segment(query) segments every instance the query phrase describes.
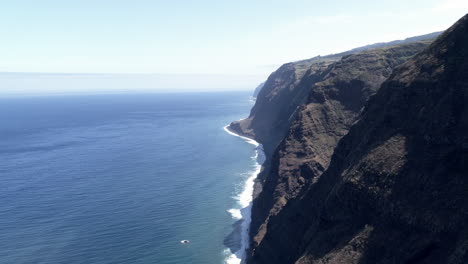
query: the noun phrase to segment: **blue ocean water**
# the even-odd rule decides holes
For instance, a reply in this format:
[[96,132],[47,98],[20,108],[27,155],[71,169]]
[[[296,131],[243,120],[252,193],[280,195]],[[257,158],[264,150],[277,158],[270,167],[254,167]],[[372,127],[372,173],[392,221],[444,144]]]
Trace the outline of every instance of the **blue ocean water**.
[[[0,263],[147,263],[168,264],[172,263],[221,264],[229,254],[225,245],[232,236],[233,224],[237,221],[226,211],[240,206],[235,198],[242,192],[246,180],[257,165],[253,158],[254,146],[225,132],[222,127],[234,120],[247,116],[251,106],[248,92],[225,92],[219,93],[64,96],[8,98],[0,99]],[[191,240],[191,244],[180,244],[183,239]]]

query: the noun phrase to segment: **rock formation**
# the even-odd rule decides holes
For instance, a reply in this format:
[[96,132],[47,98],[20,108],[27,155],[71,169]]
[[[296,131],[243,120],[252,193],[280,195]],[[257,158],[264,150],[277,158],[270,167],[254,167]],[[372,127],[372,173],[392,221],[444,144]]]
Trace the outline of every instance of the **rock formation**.
[[231,124],[231,128],[255,138],[266,146],[268,163],[258,180],[252,215],[251,236],[252,242],[248,263],[264,264],[315,263],[468,263],[468,230],[465,226],[468,221],[468,15],[429,45],[431,41],[425,40],[342,55],[323,57],[284,65],[268,78],[248,119]]

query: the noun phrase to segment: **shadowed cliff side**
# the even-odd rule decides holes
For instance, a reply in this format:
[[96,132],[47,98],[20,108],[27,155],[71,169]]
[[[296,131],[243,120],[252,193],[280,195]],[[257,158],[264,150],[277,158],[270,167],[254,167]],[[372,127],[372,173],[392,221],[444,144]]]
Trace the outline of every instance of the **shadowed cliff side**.
[[[229,129],[237,133],[254,139],[263,145],[266,157],[262,170],[255,182],[254,198],[262,191],[262,183],[268,176],[274,151],[287,134],[292,123],[298,113],[298,107],[308,102],[310,88],[317,82],[322,81],[330,65],[338,61],[344,56],[357,53],[374,48],[386,48],[398,44],[415,43],[413,42],[433,40],[441,32],[437,32],[401,40],[384,43],[379,43],[361,47],[337,54],[323,56],[319,56],[309,59],[285,64],[271,74],[260,91],[257,97],[256,102],[248,118],[230,123]],[[256,227],[250,230],[256,230]]]
[[[358,264],[377,263],[442,263],[459,264],[468,263],[468,154],[468,17],[466,15],[425,50],[397,68],[367,105],[358,122],[354,124],[360,104],[374,92],[376,87],[361,85],[346,91],[360,90],[360,93],[345,93],[341,87],[351,87],[335,81],[316,83],[309,97],[310,104],[302,108],[287,137],[281,144],[273,159],[278,161],[278,176],[268,175],[267,181],[271,181],[274,188],[268,189],[266,181],[263,192],[268,192],[282,209],[270,214],[263,231],[254,242],[249,263],[265,264],[314,263],[354,263]],[[350,128],[349,133],[340,140],[334,152],[329,148]],[[280,199],[278,188],[285,190],[287,204]],[[356,67],[367,73],[371,68]],[[305,154],[302,146],[311,146]],[[362,82],[378,79],[363,78]],[[326,161],[331,154],[331,161]]]
[[[248,118],[242,120],[231,122],[229,128],[237,133],[253,138],[264,145],[267,156],[270,156],[287,133],[295,113],[298,106],[306,102],[309,93],[308,88],[316,81],[320,81],[324,70],[331,64],[339,60],[344,56],[361,52],[367,50],[381,48],[433,39],[440,34],[440,31],[428,34],[385,43],[378,43],[357,48],[340,53],[324,56],[319,56],[309,59],[284,64],[269,76],[265,83],[260,85],[261,89],[257,88],[254,94],[257,98],[256,102]],[[299,85],[303,78],[307,74],[307,85]]]
[[232,122],[229,128],[239,133],[252,138],[260,142],[264,145],[267,156],[271,156],[278,143],[283,139],[285,133],[289,127],[290,119],[297,107],[307,100],[308,90],[303,87],[298,85],[305,74],[313,75],[314,73],[319,79],[322,71],[333,62],[339,60],[340,56],[337,55],[324,58],[319,57],[303,61],[284,64],[280,68],[270,75],[263,87],[259,92],[254,106],[249,117],[239,121]]
[[428,46],[432,40],[423,41],[361,52],[357,54],[347,55],[340,60],[331,64],[318,75],[310,70],[305,76],[296,89],[308,92],[302,106],[296,110],[297,113],[287,135],[275,152],[271,160],[271,165],[262,184],[263,190],[254,201],[252,213],[253,219],[251,227],[251,236],[253,240],[253,247],[260,244],[267,230],[268,217],[278,214],[290,198],[294,198],[301,192],[302,188],[317,180],[328,166],[332,154],[339,140],[346,134],[370,96],[374,94],[380,86],[390,75],[393,69]]
[[262,82],[262,83],[258,85],[255,89],[253,94],[252,97],[257,98],[265,83],[266,82]]

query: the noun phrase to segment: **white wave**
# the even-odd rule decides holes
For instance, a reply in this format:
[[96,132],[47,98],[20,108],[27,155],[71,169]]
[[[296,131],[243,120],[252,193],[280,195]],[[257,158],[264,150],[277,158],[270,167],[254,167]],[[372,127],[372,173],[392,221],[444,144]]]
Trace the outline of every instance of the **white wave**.
[[[239,204],[242,209],[235,209],[235,208],[228,210],[234,218],[243,220],[241,223],[241,248],[236,252],[231,252],[231,254],[227,256],[225,260],[225,264],[241,264],[245,258],[246,251],[249,247],[249,229],[251,221],[251,202],[252,204],[254,185],[255,179],[261,170],[261,164],[264,161],[259,159],[264,156],[262,145],[254,140],[237,134],[229,130],[227,125],[223,128],[226,132],[234,136],[239,137],[243,139],[247,142],[255,146],[255,153],[252,158],[256,160],[256,163],[253,170],[249,172],[249,176],[244,184],[244,188],[237,198]],[[261,156],[259,155],[261,152]]]
[[241,259],[237,258],[235,254],[234,253],[233,255],[229,249],[225,249],[224,251],[225,259],[225,264],[241,264]]
[[228,133],[234,136],[239,137],[243,139],[248,143],[256,146],[257,147],[261,145],[256,141],[250,138],[243,136],[240,135],[228,129],[228,126],[230,125],[228,125],[224,127],[224,130]]
[[236,209],[232,208],[233,209],[226,210],[231,214],[232,218],[237,219],[242,219],[242,217],[240,209]]

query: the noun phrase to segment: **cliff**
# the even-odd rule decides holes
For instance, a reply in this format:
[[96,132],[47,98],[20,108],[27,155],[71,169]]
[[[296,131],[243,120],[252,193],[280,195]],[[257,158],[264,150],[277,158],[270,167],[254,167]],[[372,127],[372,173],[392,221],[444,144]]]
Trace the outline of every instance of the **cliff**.
[[[382,83],[391,73],[392,69],[428,46],[434,35],[439,33],[434,33],[397,42],[402,44],[393,46],[382,43],[359,48],[339,54],[319,57],[283,65],[269,77],[259,94],[256,103],[247,119],[233,122],[229,128],[263,143],[266,155],[263,171],[256,180],[250,232],[254,242],[253,249],[263,238],[269,217],[278,213],[291,197],[295,197],[310,181],[320,175],[327,167],[332,153],[339,139],[345,135],[369,97],[375,93]],[[382,47],[368,50],[367,47]]]
[[468,16],[467,15],[428,46],[430,41],[421,41],[326,58],[284,65],[268,79],[249,118],[230,126],[269,145],[270,161],[258,181],[261,191],[257,194],[253,204],[251,232],[252,245],[248,263],[360,263],[468,263],[468,257],[468,125]]
[[249,117],[239,121],[232,122],[229,128],[237,132],[246,136],[251,137],[262,143],[269,157],[277,145],[283,138],[289,126],[289,120],[293,114],[297,106],[303,103],[307,96],[307,90],[302,86],[298,85],[304,75],[312,71],[318,76],[330,63],[339,59],[338,55],[323,59],[321,58],[315,58],[298,62],[284,64],[277,70],[269,76],[263,87],[259,92],[254,106]]
[[260,244],[267,230],[268,217],[278,214],[289,199],[299,194],[304,186],[308,186],[312,181],[316,181],[328,166],[332,153],[338,142],[348,131],[350,127],[355,121],[365,103],[378,89],[384,80],[390,76],[392,69],[428,46],[431,41],[426,41],[366,51],[357,54],[347,55],[343,57],[338,61],[321,70],[319,74],[309,71],[298,85],[297,89],[308,93],[301,96],[304,100],[300,106],[285,138],[277,148],[270,160],[270,165],[258,185],[264,189],[256,198],[253,205],[251,233],[255,245]]
[[[388,75],[394,67],[419,51],[440,33],[436,32],[429,34],[387,43],[379,43],[358,48],[337,54],[316,57],[309,59],[285,64],[270,75],[259,92],[254,106],[248,118],[230,123],[229,128],[239,134],[253,138],[263,145],[266,156],[262,171],[256,180],[254,198],[260,193],[263,187],[263,181],[269,177],[272,162],[274,153],[280,143],[286,136],[292,124],[299,112],[299,107],[309,103],[311,88],[315,83],[323,81],[325,76],[329,80],[339,73],[342,58],[346,60],[341,69],[348,70],[348,84],[352,81],[353,75],[366,81],[368,86],[373,86],[373,88],[366,87],[363,91],[369,94],[363,95],[365,101]],[[264,220],[271,202],[268,204],[261,198],[253,202],[254,214],[251,231],[255,232]],[[360,69],[354,71],[352,63],[363,64],[373,62],[380,68],[375,71],[375,76],[364,76],[368,73]],[[391,54],[396,43],[403,47],[398,49],[395,55]],[[405,52],[405,44],[411,44]],[[360,53],[364,53],[359,57],[353,56]],[[337,66],[335,71],[331,71],[334,66]],[[360,62],[361,58],[368,62]],[[358,108],[363,105],[360,101]],[[368,65],[369,69],[374,66]],[[389,67],[383,71],[384,67]],[[362,77],[357,75],[362,73]],[[382,74],[386,76],[376,76]],[[252,232],[252,236],[257,235]],[[376,47],[380,49],[371,49]],[[263,209],[255,209],[259,207]]]
[[[248,118],[238,121],[232,122],[229,128],[238,133],[253,138],[264,145],[267,156],[271,156],[276,147],[286,134],[294,117],[297,107],[306,102],[309,93],[308,88],[316,81],[320,81],[322,76],[322,72],[328,68],[331,64],[338,61],[344,56],[376,48],[384,48],[393,46],[399,44],[404,44],[430,40],[435,38],[440,32],[433,33],[396,41],[385,43],[378,43],[354,49],[337,54],[323,56],[319,56],[309,59],[295,62],[287,63],[283,65],[269,76],[265,83],[256,88],[254,94],[257,98],[256,104],[254,105]],[[299,85],[306,73],[308,77],[307,82],[303,85]]]
[[266,82],[263,82],[256,87],[252,96],[255,98],[257,98],[257,97],[259,93],[263,87],[265,83]]

